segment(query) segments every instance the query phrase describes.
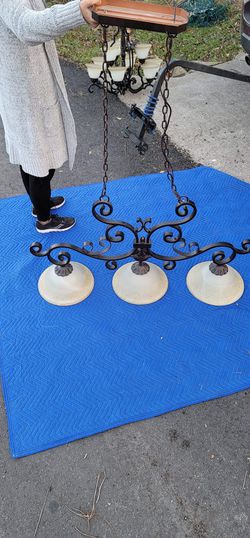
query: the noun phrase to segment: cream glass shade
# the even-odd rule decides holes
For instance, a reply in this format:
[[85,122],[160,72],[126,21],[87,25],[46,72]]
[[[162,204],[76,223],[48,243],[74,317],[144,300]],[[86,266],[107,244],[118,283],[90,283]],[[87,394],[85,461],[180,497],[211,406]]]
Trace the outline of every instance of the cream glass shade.
[[116,59],[119,54],[119,49],[117,48],[112,47],[108,49],[107,54],[107,60],[108,62],[112,62],[116,60]]
[[114,275],[112,283],[114,291],[120,299],[131,304],[140,305],[151,304],[161,299],[167,291],[168,287],[168,280],[163,270],[155,264],[147,262],[147,264],[150,268],[149,272],[143,275],[138,275],[132,272],[133,261],[132,263],[128,263],[119,268]]
[[154,79],[159,69],[159,64],[153,64],[148,65],[148,66],[144,64],[142,68],[146,79],[150,80]]
[[242,277],[235,269],[228,265],[228,272],[223,275],[215,275],[209,269],[211,262],[203,262],[192,267],[188,273],[186,281],[188,289],[193,296],[201,301],[210,305],[221,306],[232,304],[240,299],[244,291],[244,283]]
[[137,44],[135,48],[136,54],[139,60],[145,60],[148,56],[149,52],[151,48],[151,44],[146,44],[142,43],[144,44]]
[[111,74],[112,78],[114,82],[121,82],[124,78],[126,70],[126,67],[120,66],[118,67],[111,67],[109,70]]
[[143,65],[143,66],[156,65],[160,66],[162,64],[162,60],[160,58],[156,57],[151,57],[153,58],[148,58],[146,59],[144,64]]
[[94,287],[94,277],[90,270],[85,266],[77,262],[71,262],[71,266],[73,267],[73,272],[67,276],[59,276],[56,274],[54,265],[47,268],[40,277],[38,284],[39,292],[43,299],[52,304],[59,306],[67,306],[74,305],[86,299],[91,293]]
[[93,57],[92,60],[95,65],[99,65],[102,66],[104,61],[103,56],[99,56],[101,57]]
[[100,75],[102,70],[102,66],[97,64],[93,64],[95,63],[91,64],[86,64],[87,69],[89,77],[92,79],[98,79]]

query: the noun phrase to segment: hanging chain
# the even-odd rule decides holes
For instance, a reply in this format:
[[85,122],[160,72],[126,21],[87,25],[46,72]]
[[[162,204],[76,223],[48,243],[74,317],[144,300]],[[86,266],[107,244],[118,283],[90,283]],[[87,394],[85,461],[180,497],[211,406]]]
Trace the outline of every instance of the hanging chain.
[[103,186],[101,195],[100,200],[107,199],[109,200],[106,194],[107,189],[108,175],[108,80],[107,76],[108,74],[107,53],[108,49],[107,34],[107,26],[103,26],[103,36],[102,47],[103,55],[104,59],[102,68],[103,72],[103,108],[104,130],[104,154],[103,169],[104,173],[103,178]]
[[[167,133],[172,113],[171,107],[168,101],[169,95],[169,83],[170,73],[168,72],[165,77],[164,86],[161,92],[163,103],[162,112],[163,116],[162,127],[163,131],[161,141],[161,147],[163,155],[165,159],[164,165],[166,170],[167,176],[170,182],[172,192],[180,201],[181,197],[174,182],[174,174],[172,165],[169,159],[169,137]],[[108,198],[106,192],[107,192],[108,172],[108,80],[107,76],[108,74],[107,53],[108,49],[107,34],[107,26],[103,26],[103,37],[102,48],[104,60],[102,68],[103,70],[103,89],[104,93],[103,97],[104,139],[104,154],[103,169],[104,173],[103,178],[103,186],[100,199]],[[166,52],[165,61],[167,66],[169,65],[172,55],[173,36],[168,33],[166,40]]]
[[[181,197],[174,182],[174,173],[172,165],[169,159],[169,137],[167,133],[172,113],[171,107],[168,101],[169,97],[169,79],[171,75],[168,71],[166,75],[161,93],[163,99],[162,116],[163,114],[162,129],[163,131],[161,141],[161,147],[164,158],[165,159],[164,164],[169,182],[170,182],[172,192],[180,201]],[[166,66],[168,67],[170,63],[172,55],[173,35],[167,33],[166,44],[166,54],[165,58]]]

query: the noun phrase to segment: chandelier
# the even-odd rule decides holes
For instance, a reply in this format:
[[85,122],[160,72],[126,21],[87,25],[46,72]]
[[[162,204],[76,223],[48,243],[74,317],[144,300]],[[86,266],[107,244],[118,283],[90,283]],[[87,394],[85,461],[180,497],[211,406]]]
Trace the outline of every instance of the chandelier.
[[[228,264],[238,255],[250,254],[250,239],[243,239],[240,245],[236,246],[229,242],[222,241],[202,246],[197,242],[188,243],[183,235],[183,226],[195,218],[197,211],[196,204],[186,196],[179,193],[175,180],[174,173],[169,157],[168,128],[171,116],[171,108],[169,102],[169,82],[172,66],[177,63],[172,60],[172,48],[174,39],[180,32],[185,30],[188,22],[188,15],[183,9],[123,0],[102,0],[101,4],[94,9],[93,16],[102,26],[103,36],[103,63],[102,67],[103,79],[104,156],[103,165],[103,180],[99,199],[93,203],[92,212],[94,219],[105,225],[105,232],[99,240],[99,248],[95,250],[93,241],[85,240],[81,247],[68,243],[56,243],[44,251],[41,243],[35,242],[30,247],[31,253],[37,257],[46,257],[53,264],[44,271],[39,279],[38,286],[41,296],[50,303],[64,306],[78,303],[87,298],[94,288],[94,278],[92,272],[85,266],[77,262],[72,262],[68,249],[90,258],[99,260],[104,263],[107,269],[116,270],[113,279],[113,289],[122,300],[134,304],[148,304],[160,300],[168,290],[168,280],[164,271],[157,265],[147,260],[154,259],[163,262],[164,270],[173,270],[179,262],[192,259],[206,252],[212,251],[211,260],[199,263],[191,268],[187,275],[187,286],[192,295],[204,303],[220,306],[235,303],[244,292],[244,283],[240,274]],[[108,44],[107,31],[108,26],[114,26],[144,29],[162,32],[166,35],[166,49],[164,65],[155,84],[154,92],[159,93],[160,86],[163,101],[162,114],[162,131],[161,146],[164,159],[165,176],[169,183],[171,193],[176,201],[175,217],[168,221],[152,224],[152,219],[138,217],[136,224],[112,219],[113,206],[108,195],[108,142],[109,138],[108,95],[110,89],[108,52],[112,47]],[[243,80],[250,83],[250,77],[236,74],[210,67],[211,73]],[[132,238],[131,247],[126,252],[112,253],[112,245],[122,245],[124,240],[128,238],[128,232]],[[160,231],[167,252],[159,253],[154,248],[154,239]],[[134,259],[118,268],[118,261]],[[197,70],[205,70],[202,64]],[[152,99],[151,114],[154,108]]]
[[[149,55],[152,48],[151,44],[143,43],[138,43],[132,36],[131,30],[124,28],[118,28],[113,37],[113,40],[108,42],[108,49],[106,54],[107,68],[107,88],[108,92],[116,95],[120,94],[123,95],[127,91],[133,93],[137,93],[149,87],[152,87],[162,63],[162,59]],[[92,63],[86,64],[88,74],[91,80],[91,84],[88,89],[91,94],[95,87],[103,88],[104,79],[103,62],[103,55],[101,56],[92,58]]]

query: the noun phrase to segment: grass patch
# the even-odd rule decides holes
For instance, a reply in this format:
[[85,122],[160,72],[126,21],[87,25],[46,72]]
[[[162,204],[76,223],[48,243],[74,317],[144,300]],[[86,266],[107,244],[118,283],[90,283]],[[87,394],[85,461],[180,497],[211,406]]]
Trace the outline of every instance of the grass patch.
[[[178,58],[216,63],[228,61],[236,56],[241,49],[240,40],[240,16],[241,10],[239,6],[230,4],[227,19],[216,24],[205,28],[189,27],[187,31],[181,34],[175,39],[173,52],[173,56]],[[83,67],[93,56],[100,55],[101,37],[100,32],[93,32],[89,26],[84,26],[76,30],[67,33],[64,37],[57,40],[57,46],[60,56]],[[165,36],[161,34],[138,30],[134,32],[135,37],[141,41],[152,43],[153,47],[153,52],[162,58],[164,57],[165,41]],[[57,3],[56,0],[47,3],[51,5]]]

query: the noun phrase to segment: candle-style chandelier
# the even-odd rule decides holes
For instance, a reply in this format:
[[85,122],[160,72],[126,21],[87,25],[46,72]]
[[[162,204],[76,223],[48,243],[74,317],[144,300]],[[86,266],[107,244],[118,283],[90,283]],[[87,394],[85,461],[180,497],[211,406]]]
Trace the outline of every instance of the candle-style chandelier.
[[[118,28],[113,37],[112,41],[108,42],[108,49],[106,54],[107,66],[107,88],[108,92],[116,95],[120,94],[123,95],[127,91],[133,93],[137,93],[151,86],[155,80],[162,63],[161,59],[155,56],[149,57],[150,51],[152,47],[151,44],[143,43],[138,43],[131,37],[131,31],[125,28]],[[92,62],[86,65],[89,76],[92,82],[88,89],[91,94],[95,87],[103,89],[104,80],[103,61],[103,56],[93,57]]]
[[[85,241],[82,247],[67,243],[58,243],[43,251],[42,244],[38,242],[32,243],[30,250],[33,255],[39,257],[47,257],[52,264],[41,275],[38,285],[39,291],[44,299],[53,304],[65,306],[81,302],[92,292],[94,285],[94,277],[88,268],[77,262],[72,262],[68,250],[72,250],[88,257],[103,261],[108,269],[117,270],[113,278],[113,289],[118,296],[125,301],[134,304],[147,304],[155,302],[164,296],[168,288],[168,280],[164,271],[157,265],[148,261],[152,258],[163,261],[165,270],[173,270],[179,261],[187,260],[212,250],[212,260],[200,263],[191,268],[187,276],[187,287],[196,298],[208,304],[217,305],[231,304],[240,298],[244,290],[243,279],[237,271],[228,265],[236,256],[250,253],[250,239],[244,239],[238,247],[231,243],[221,241],[201,247],[198,242],[187,243],[183,235],[182,226],[191,221],[197,214],[196,204],[186,196],[180,194],[175,183],[174,174],[169,158],[168,129],[171,116],[171,108],[169,104],[169,84],[173,39],[180,32],[185,30],[188,22],[188,14],[182,9],[176,7],[160,6],[124,0],[103,0],[93,13],[94,18],[103,26],[103,70],[104,142],[103,182],[100,197],[92,206],[92,213],[94,218],[105,225],[105,233],[99,240],[100,250],[95,250],[93,241]],[[108,171],[108,90],[109,86],[107,54],[108,50],[107,29],[109,25],[153,30],[166,33],[166,49],[164,75],[161,73],[163,108],[162,134],[161,145],[164,158],[166,177],[169,181],[172,193],[176,200],[175,218],[169,221],[152,224],[152,219],[139,217],[136,224],[112,219],[113,207],[107,193]],[[162,232],[163,244],[171,250],[163,254],[154,250],[154,239],[159,231]],[[131,247],[124,253],[112,254],[112,245],[122,245],[123,241],[128,239],[128,233],[132,239]],[[134,259],[117,269],[119,260]],[[58,249],[67,249],[57,253]]]

